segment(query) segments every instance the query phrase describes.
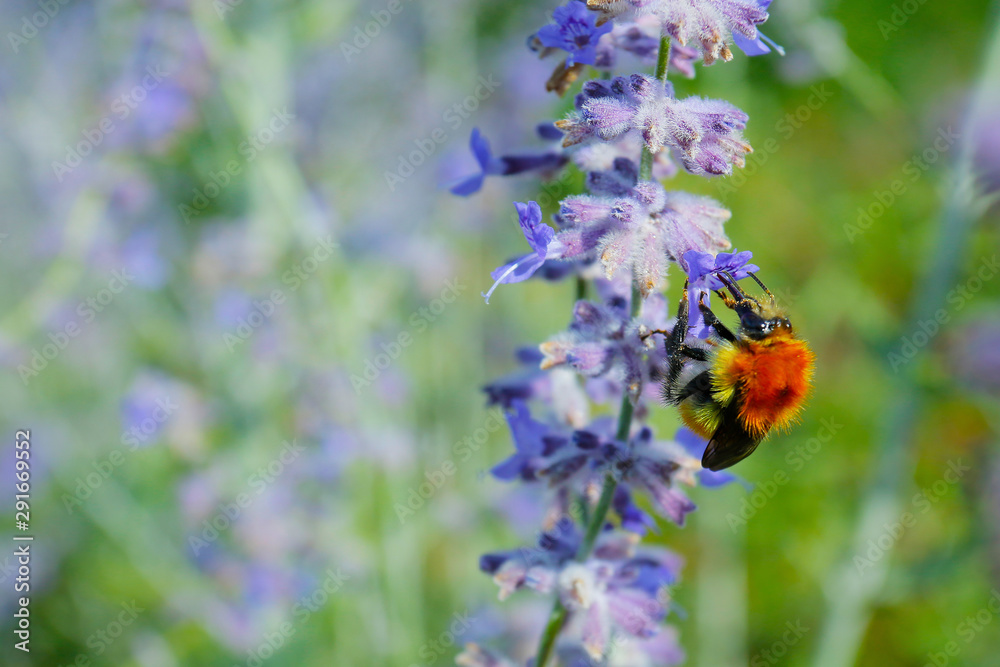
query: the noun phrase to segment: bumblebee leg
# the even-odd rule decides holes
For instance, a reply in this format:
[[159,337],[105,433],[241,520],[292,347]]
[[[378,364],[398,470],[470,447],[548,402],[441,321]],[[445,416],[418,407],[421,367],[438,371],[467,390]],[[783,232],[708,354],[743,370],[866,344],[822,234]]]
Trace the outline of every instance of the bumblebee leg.
[[699,299],[699,308],[704,318],[707,325],[713,328],[720,337],[734,344],[737,340],[736,336],[721,322],[714,313],[704,301],[703,299]]
[[663,397],[669,402],[673,401],[673,388],[683,368],[683,361],[681,351],[683,349],[688,327],[688,304],[687,283],[686,283],[679,303],[676,323],[670,335],[665,341],[665,349],[669,364],[667,376],[663,386]]
[[666,352],[669,362],[668,372],[663,387],[664,398],[669,402],[675,402],[679,400],[674,394],[674,388],[683,369],[686,359],[698,361],[707,361],[707,352],[700,348],[690,347],[685,344],[688,331],[689,313],[689,302],[686,282],[679,304],[676,323],[666,342]]
[[731,309],[736,309],[737,301],[732,298],[728,293],[721,290],[715,290],[716,295],[720,297],[726,306]]
[[666,340],[672,333],[661,329],[653,329],[644,334],[639,334],[640,339],[644,341],[651,336],[655,334],[663,335]]

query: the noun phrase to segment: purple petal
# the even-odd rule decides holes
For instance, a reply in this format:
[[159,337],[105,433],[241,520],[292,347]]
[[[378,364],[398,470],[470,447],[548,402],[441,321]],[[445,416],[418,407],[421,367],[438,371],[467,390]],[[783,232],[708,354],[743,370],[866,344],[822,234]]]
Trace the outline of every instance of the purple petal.
[[479,191],[483,184],[485,175],[482,172],[468,177],[459,182],[450,188],[450,193],[460,196],[469,196]]
[[473,128],[470,138],[470,147],[477,161],[484,172],[487,172],[492,162],[492,152],[488,140],[483,136],[478,128]]
[[531,253],[499,267],[490,273],[495,282],[492,287],[485,293],[481,293],[487,304],[495,289],[501,284],[517,283],[528,279],[545,263],[545,257],[538,257],[538,253]]
[[715,270],[716,262],[715,257],[711,253],[692,250],[685,253],[683,258],[690,281],[695,282],[706,276],[710,273]]
[[608,369],[613,358],[613,348],[602,342],[585,342],[574,346],[567,352],[567,360],[577,371],[586,376],[597,376],[602,374]]
[[490,472],[499,479],[510,480],[520,477],[530,479],[534,478],[533,462],[541,455],[543,446],[542,439],[548,432],[548,426],[531,418],[530,412],[523,401],[513,401],[514,410],[505,413],[516,451],[513,455],[493,468]]
[[598,248],[599,256],[605,272],[606,277],[611,278],[630,256],[632,235],[625,230],[611,231],[603,237]]
[[770,53],[771,49],[765,44],[758,34],[757,39],[752,40],[744,36],[738,32],[734,31],[733,36],[734,43],[748,56],[756,56],[763,55]]
[[663,607],[655,598],[651,598],[642,591],[631,589],[623,589],[608,594],[608,604],[610,613],[616,625],[630,635],[638,637],[651,637],[657,631],[659,621],[665,614]]
[[561,141],[563,137],[563,133],[551,122],[544,123],[541,123],[536,126],[536,132],[541,139],[548,141]]
[[519,222],[525,237],[529,244],[536,252],[541,259],[545,259],[549,245],[555,235],[555,231],[550,226],[543,223],[540,206],[535,201],[529,201],[527,204],[516,202],[514,204],[519,216]]
[[583,107],[583,118],[603,139],[608,140],[614,139],[631,129],[636,110],[634,106],[628,102],[612,97],[603,97],[588,101]]
[[561,202],[560,215],[561,219],[573,226],[586,226],[608,217],[611,212],[613,205],[611,201],[587,195],[577,195],[568,197]]
[[497,159],[500,175],[514,175],[532,171],[541,171],[560,168],[568,161],[567,157],[558,153],[547,153],[534,155],[505,155]]
[[645,476],[643,481],[664,516],[680,526],[684,525],[686,515],[696,508],[693,502],[682,492],[673,488],[658,480]]
[[[543,45],[549,48],[561,48],[565,42],[561,27],[555,24],[547,24],[537,31],[536,36]],[[555,12],[559,12],[558,8]]]
[[604,655],[610,629],[604,619],[600,605],[594,604],[586,611],[581,631],[581,638],[584,646],[591,657]]

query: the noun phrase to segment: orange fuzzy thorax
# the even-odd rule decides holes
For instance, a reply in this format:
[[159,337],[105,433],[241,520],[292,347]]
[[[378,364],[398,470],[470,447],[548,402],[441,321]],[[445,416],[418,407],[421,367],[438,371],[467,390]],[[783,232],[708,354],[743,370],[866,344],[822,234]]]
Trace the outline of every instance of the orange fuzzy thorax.
[[744,339],[737,345],[724,346],[717,351],[713,364],[713,395],[725,405],[729,404],[737,395],[741,396],[739,415],[745,429],[753,436],[761,438],[772,428],[787,428],[795,419],[809,393],[814,366],[814,354],[805,342],[794,337],[791,331],[779,330],[760,341]]

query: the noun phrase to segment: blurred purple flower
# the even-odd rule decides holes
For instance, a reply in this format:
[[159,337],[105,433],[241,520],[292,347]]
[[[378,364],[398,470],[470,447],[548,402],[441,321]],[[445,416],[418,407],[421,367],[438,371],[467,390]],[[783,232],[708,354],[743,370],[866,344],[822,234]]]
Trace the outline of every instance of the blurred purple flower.
[[971,322],[957,331],[950,345],[950,356],[954,363],[954,373],[959,380],[973,389],[993,394],[1000,394],[1000,320],[994,317]]
[[609,467],[634,488],[641,488],[648,493],[661,515],[679,525],[684,525],[686,515],[696,507],[678,487],[675,473],[681,469],[680,452],[654,439],[652,431],[649,427],[643,427],[626,446],[616,443],[608,444],[602,453]]
[[558,592],[564,605],[579,625],[583,647],[592,659],[600,660],[607,654],[609,643],[621,635],[642,639],[652,638],[662,631],[661,623],[669,611],[661,591],[676,580],[680,560],[664,549],[635,550],[635,538],[625,533],[606,533],[600,537],[592,558],[583,563],[570,563],[564,566],[558,577]]
[[503,165],[500,161],[494,158],[488,140],[481,133],[478,128],[473,128],[470,138],[470,147],[479,167],[479,172],[462,180],[450,188],[451,193],[461,196],[468,196],[480,190],[486,175],[498,175],[502,173]]
[[618,392],[625,391],[636,401],[647,386],[654,383],[654,372],[661,358],[661,349],[653,343],[648,331],[666,328],[666,309],[656,307],[664,301],[654,295],[644,303],[638,318],[629,318],[629,305],[626,299],[611,298],[603,303],[579,300],[574,307],[573,318],[567,330],[554,336],[539,347],[544,356],[540,366],[544,371],[565,365],[588,378],[607,377],[617,383]]
[[170,277],[171,267],[162,255],[162,240],[160,231],[154,228],[147,228],[136,231],[123,242],[120,249],[125,267],[129,273],[135,276],[135,283],[148,289],[154,289],[162,287]]
[[991,99],[987,114],[972,120],[972,129],[975,139],[974,143],[975,147],[973,157],[976,176],[981,194],[987,198],[988,204],[995,206],[1000,200],[1000,96],[995,96]]
[[[700,462],[709,442],[686,428],[680,428],[674,437],[675,441],[681,445],[693,458]],[[723,486],[739,479],[736,475],[723,471],[716,472],[703,468],[699,468],[696,474],[699,484],[707,488],[712,488]]]
[[474,128],[470,137],[470,146],[479,168],[479,172],[464,178],[449,188],[452,193],[461,196],[469,196],[479,191],[487,175],[515,175],[532,171],[546,171],[559,168],[567,162],[567,158],[561,154],[552,152],[537,154],[505,155],[498,158],[493,157],[489,142],[481,133],[478,128]]
[[507,413],[507,419],[516,452],[510,457],[493,468],[490,472],[497,478],[506,481],[517,479],[525,481],[534,481],[545,457],[552,454],[554,450],[569,441],[553,433],[550,427],[533,419],[527,406],[524,402],[517,400],[512,402],[512,410]]
[[499,596],[502,601],[514,592],[523,588],[528,588],[546,594],[554,589],[561,566],[575,556],[581,540],[581,532],[570,519],[563,519],[551,530],[541,534],[535,547],[524,547],[514,550],[484,554],[480,559],[480,571],[492,575],[494,582],[500,587]]
[[650,530],[658,533],[656,522],[653,517],[636,506],[632,500],[632,494],[626,484],[619,484],[616,489],[612,507],[619,516],[622,529],[640,535],[644,535]]
[[149,446],[156,443],[164,426],[175,413],[177,406],[179,388],[162,374],[155,372],[146,372],[137,377],[129,391],[121,401],[122,443],[132,447]]
[[191,124],[195,121],[193,97],[183,88],[167,80],[149,91],[145,100],[137,107],[131,123],[132,138],[148,145],[158,145],[170,138],[174,133]]

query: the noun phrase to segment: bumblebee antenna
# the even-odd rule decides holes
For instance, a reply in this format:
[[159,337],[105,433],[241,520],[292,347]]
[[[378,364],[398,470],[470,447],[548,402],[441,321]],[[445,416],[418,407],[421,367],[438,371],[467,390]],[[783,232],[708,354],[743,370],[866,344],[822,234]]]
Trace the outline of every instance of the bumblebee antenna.
[[770,299],[772,303],[776,303],[776,298],[756,275],[755,273],[748,273],[749,276],[760,286]]

